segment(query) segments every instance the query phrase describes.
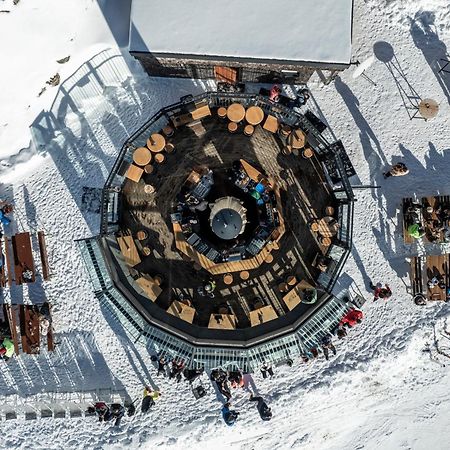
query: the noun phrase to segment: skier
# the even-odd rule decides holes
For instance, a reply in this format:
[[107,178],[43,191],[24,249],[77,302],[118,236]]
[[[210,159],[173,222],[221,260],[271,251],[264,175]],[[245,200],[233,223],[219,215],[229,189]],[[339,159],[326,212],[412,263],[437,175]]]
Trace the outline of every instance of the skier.
[[0,345],[0,358],[4,360],[6,362],[11,358],[14,353],[14,345],[12,341],[8,338],[4,338],[1,344]]
[[342,339],[346,337],[347,335],[347,330],[343,327],[339,327],[337,330],[337,335],[338,339]]
[[269,99],[275,102],[278,102],[281,91],[280,85],[274,84],[270,90],[269,97]]
[[125,409],[122,405],[117,403],[113,403],[110,408],[111,414],[111,419],[115,419],[114,427],[115,426],[120,426],[121,420],[125,413]]
[[181,381],[181,374],[184,368],[185,364],[183,360],[179,360],[175,359],[173,360],[172,361],[172,368],[170,373],[169,376],[170,379],[175,378],[177,379],[177,382]]
[[407,168],[405,164],[400,162],[400,163],[395,164],[389,171],[384,173],[384,178],[387,178],[393,176],[399,177],[397,176],[403,176],[409,173],[409,169]]
[[204,372],[204,368],[199,368],[201,369],[184,369],[183,374],[186,380],[187,381],[191,384],[192,382]]
[[158,368],[157,375],[163,374],[163,376],[166,376],[166,366],[167,362],[164,356],[162,355],[161,355],[158,360]]
[[378,300],[378,298],[385,299],[387,299],[386,300],[392,296],[392,292],[387,283],[383,288],[381,283],[377,283],[375,287],[371,282],[370,286],[372,290],[374,290],[374,301]]
[[242,372],[238,370],[236,371],[229,371],[228,374],[228,380],[233,388],[242,387],[244,386],[244,382],[242,374]]
[[210,377],[211,381],[215,381],[219,391],[227,400],[228,401],[230,400],[232,396],[229,388],[227,382],[227,374],[221,369],[214,369],[211,373]]
[[267,377],[267,372],[271,377],[274,375],[272,367],[265,362],[264,362],[261,368],[261,372],[264,379],[268,378]]
[[221,412],[222,410],[222,416],[225,422],[228,426],[230,426],[234,425],[235,421],[236,421],[239,414],[239,412],[232,410],[229,409],[231,405],[230,405],[229,401],[223,405]]
[[159,391],[151,389],[149,386],[145,386],[144,391],[144,396],[142,401],[141,410],[142,413],[146,413],[149,409],[149,408],[155,404],[155,399],[159,398],[160,394],[161,395]]
[[332,336],[328,334],[322,337],[321,344],[324,355],[327,361],[329,358],[329,350],[330,348],[335,356],[337,352],[335,347],[332,342]]
[[362,322],[363,316],[363,312],[360,310],[356,309],[352,309],[343,317],[339,323],[339,327],[343,327],[346,326],[350,328]]
[[251,393],[250,397],[250,401],[257,401],[257,408],[259,413],[262,420],[266,421],[271,420],[272,416],[272,412],[264,400],[261,396],[254,396]]
[[89,413],[93,410],[98,415],[100,423],[101,422],[105,422],[111,420],[112,416],[109,408],[106,404],[105,402],[97,402],[94,404],[94,408],[88,408]]

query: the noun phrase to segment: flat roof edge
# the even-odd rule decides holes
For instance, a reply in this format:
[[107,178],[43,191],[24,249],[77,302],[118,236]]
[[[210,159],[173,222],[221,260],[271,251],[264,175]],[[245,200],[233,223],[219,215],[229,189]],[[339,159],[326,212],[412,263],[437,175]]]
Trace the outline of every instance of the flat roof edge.
[[157,58],[188,59],[202,61],[232,62],[241,63],[265,64],[280,65],[289,65],[302,67],[323,68],[334,68],[344,70],[350,66],[351,54],[348,62],[337,62],[315,61],[294,60],[290,60],[271,58],[234,57],[229,56],[213,55],[186,54],[178,53],[169,53],[149,52],[129,49],[129,53],[133,56],[138,57],[142,55],[150,55]]

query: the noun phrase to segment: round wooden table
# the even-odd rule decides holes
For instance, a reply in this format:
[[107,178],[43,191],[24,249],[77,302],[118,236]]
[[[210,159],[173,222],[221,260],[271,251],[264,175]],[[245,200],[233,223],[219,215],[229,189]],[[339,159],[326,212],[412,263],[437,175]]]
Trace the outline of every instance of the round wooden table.
[[315,220],[310,223],[310,227],[311,231],[316,232],[319,230],[319,225],[317,221]]
[[226,285],[229,285],[233,283],[233,278],[232,274],[228,273],[224,275],[223,280]]
[[422,117],[426,119],[430,119],[435,117],[438,114],[439,110],[439,106],[437,102],[435,100],[431,99],[424,99],[420,101],[419,106],[419,112]]
[[236,132],[238,127],[236,123],[234,122],[230,122],[228,125],[228,131],[232,133],[235,133]]
[[133,153],[133,160],[136,164],[140,166],[144,166],[150,163],[152,158],[152,156],[150,150],[146,147],[138,147]]
[[311,158],[314,154],[313,150],[310,148],[308,147],[303,150],[302,155],[303,158],[307,159]]
[[297,282],[297,280],[295,276],[293,275],[287,277],[286,282],[289,286],[294,286]]
[[306,141],[306,137],[304,133],[300,130],[297,129],[290,133],[289,137],[288,138],[288,142],[292,147],[297,149],[302,148],[305,146]]
[[249,275],[250,275],[248,271],[242,271],[241,270],[240,275],[241,280],[245,280],[244,281],[249,279]]
[[329,216],[325,216],[325,217],[319,220],[318,223],[319,229],[318,227],[318,232],[321,236],[326,238],[330,238],[336,235],[338,230],[339,226],[335,219],[333,217]]
[[219,107],[217,111],[217,115],[218,113],[219,118],[224,119],[227,115],[227,109],[224,107]]
[[321,237],[320,240],[320,242],[323,246],[328,247],[330,244],[331,246],[331,241],[330,237]]
[[230,121],[238,123],[239,122],[243,120],[245,116],[245,110],[244,106],[238,103],[234,103],[228,107],[227,112],[227,116]]
[[169,154],[173,154],[175,151],[175,146],[171,143],[167,143],[165,146],[165,151]]
[[244,134],[248,136],[251,136],[254,132],[254,126],[252,125],[246,125],[244,128]]
[[138,230],[136,234],[137,239],[141,241],[146,239],[148,237],[148,233],[144,230]]
[[146,174],[150,174],[153,173],[154,169],[153,165],[149,164],[144,167],[144,171]]
[[245,115],[246,121],[250,124],[255,126],[261,123],[264,118],[264,113],[262,109],[260,107],[256,106],[250,106],[245,113]]
[[163,135],[157,133],[153,133],[147,141],[147,147],[153,152],[157,153],[163,151],[166,143],[166,141]]
[[165,163],[164,162],[166,158],[165,155],[161,153],[157,153],[155,156],[155,162],[159,164]]
[[172,136],[174,133],[174,129],[169,125],[167,125],[167,126],[163,128],[163,134],[168,137]]

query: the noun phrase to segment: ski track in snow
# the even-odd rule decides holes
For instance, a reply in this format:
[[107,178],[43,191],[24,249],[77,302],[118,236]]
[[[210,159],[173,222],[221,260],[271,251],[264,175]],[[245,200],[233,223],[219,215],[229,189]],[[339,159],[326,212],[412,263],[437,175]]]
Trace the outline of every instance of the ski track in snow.
[[[95,299],[74,240],[98,233],[99,216],[81,210],[82,186],[101,187],[125,138],[162,106],[175,102],[182,94],[202,92],[207,84],[193,80],[171,80],[146,77],[137,63],[110,45],[92,48],[79,65],[73,62],[53,102],[48,92],[43,117],[37,115],[30,130],[34,138],[29,148],[1,154],[2,197],[14,200],[16,208],[13,230],[46,230],[53,281],[41,285],[5,290],[4,295],[14,300],[43,294],[53,302],[58,346],[53,354],[43,351],[39,357],[20,356],[0,367],[1,395],[16,394],[23,397],[51,389],[76,390],[110,386],[126,389],[133,399],[141,395],[142,385],[151,381],[162,390],[162,397],[148,415],[124,419],[119,430],[91,419],[49,420],[2,423],[1,449],[83,449],[162,448],[185,449],[193,447],[247,449],[447,449],[450,436],[447,425],[450,374],[446,358],[439,358],[445,366],[433,363],[423,349],[426,342],[433,343],[432,325],[448,317],[448,305],[433,305],[422,309],[414,306],[404,284],[409,284],[407,256],[425,252],[423,245],[406,246],[402,240],[398,209],[403,196],[450,193],[448,170],[450,166],[449,104],[427,61],[433,47],[423,50],[420,39],[412,39],[410,18],[434,18],[438,39],[450,46],[450,7],[439,0],[355,0],[353,53],[361,62],[372,55],[375,41],[389,42],[410,84],[420,95],[440,101],[439,117],[428,122],[409,120],[391,73],[378,59],[365,72],[378,86],[373,86],[361,77],[352,79],[352,68],[344,72],[336,82],[324,87],[313,78],[310,87],[336,137],[342,140],[355,167],[361,184],[381,185],[380,190],[356,190],[354,230],[354,248],[344,271],[366,293],[365,320],[337,345],[338,355],[327,362],[321,359],[304,366],[298,360],[293,368],[276,367],[274,379],[263,380],[259,373],[253,375],[258,391],[265,396],[275,412],[272,422],[261,423],[255,405],[248,402],[248,391],[237,391],[232,403],[242,414],[234,427],[225,427],[220,415],[221,405],[210,382],[203,380],[209,391],[206,397],[196,402],[188,386],[157,377],[147,349],[133,344]],[[368,280],[389,282],[395,295],[387,302],[371,302]],[[410,168],[409,176],[384,181],[381,170],[400,159]]]

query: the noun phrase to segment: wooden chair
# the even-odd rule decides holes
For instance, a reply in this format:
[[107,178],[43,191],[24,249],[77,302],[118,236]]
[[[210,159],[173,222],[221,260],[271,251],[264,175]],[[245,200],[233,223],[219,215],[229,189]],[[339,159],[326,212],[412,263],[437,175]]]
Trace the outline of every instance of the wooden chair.
[[254,126],[249,124],[244,127],[244,134],[248,136],[251,136],[254,132]]
[[233,122],[229,122],[228,127],[228,131],[231,133],[235,133],[237,131],[238,127],[237,123]]

